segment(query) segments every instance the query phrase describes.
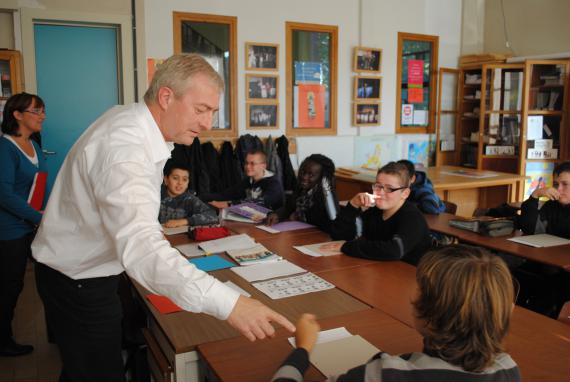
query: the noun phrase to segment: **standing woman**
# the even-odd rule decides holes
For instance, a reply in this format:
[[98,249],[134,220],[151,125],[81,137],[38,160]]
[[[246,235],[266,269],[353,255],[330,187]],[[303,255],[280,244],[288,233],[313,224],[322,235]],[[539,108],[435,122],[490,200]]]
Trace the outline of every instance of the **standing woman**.
[[[43,214],[28,204],[28,198],[38,172],[46,172],[45,160],[38,144],[30,138],[32,134],[40,132],[46,116],[44,103],[39,96],[20,92],[7,100],[3,113],[3,119],[1,127],[3,134],[0,138],[0,161],[2,168],[0,172],[0,356],[18,356],[27,354],[33,351],[33,346],[19,344],[14,341],[11,325],[18,297],[22,289],[27,260],[31,253],[30,246],[36,229]],[[42,188],[41,182],[37,182],[36,190]],[[47,200],[45,195],[42,202]]]

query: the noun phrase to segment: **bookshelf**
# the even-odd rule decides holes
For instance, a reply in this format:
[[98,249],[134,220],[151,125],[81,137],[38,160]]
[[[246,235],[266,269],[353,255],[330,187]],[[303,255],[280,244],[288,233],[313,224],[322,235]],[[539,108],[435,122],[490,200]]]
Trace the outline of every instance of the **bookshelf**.
[[0,49],[0,122],[2,118],[1,113],[4,108],[5,103],[9,97],[22,91],[21,62],[21,56],[19,51]]
[[524,84],[524,90],[526,97],[522,118],[523,134],[521,141],[521,160],[519,164],[519,173],[528,177],[527,185],[519,194],[519,199],[525,199],[536,184],[540,183],[541,179],[550,185],[552,170],[556,164],[570,159],[570,133],[569,129],[570,107],[570,59],[563,60],[526,60],[525,65],[526,78]]

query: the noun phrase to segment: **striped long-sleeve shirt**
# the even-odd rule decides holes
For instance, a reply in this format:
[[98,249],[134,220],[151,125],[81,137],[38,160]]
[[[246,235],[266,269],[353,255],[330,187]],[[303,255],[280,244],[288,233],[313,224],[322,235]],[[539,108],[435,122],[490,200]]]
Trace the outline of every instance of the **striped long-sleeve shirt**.
[[[507,353],[498,354],[492,365],[480,373],[475,373],[466,371],[460,367],[449,363],[439,358],[419,352],[395,356],[380,352],[365,364],[356,367],[341,375],[328,378],[327,382],[426,382],[430,381],[447,382],[517,382],[521,380],[520,372],[517,365]],[[309,365],[309,356],[306,350],[301,348],[293,351],[272,378],[272,382],[300,382],[304,381],[303,375]]]

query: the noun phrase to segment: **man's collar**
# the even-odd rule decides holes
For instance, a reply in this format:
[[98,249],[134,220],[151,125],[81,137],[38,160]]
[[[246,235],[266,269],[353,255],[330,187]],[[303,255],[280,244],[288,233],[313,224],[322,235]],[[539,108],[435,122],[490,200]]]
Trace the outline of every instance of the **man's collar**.
[[147,125],[149,144],[152,153],[153,161],[157,163],[169,158],[171,157],[171,152],[174,148],[174,144],[171,142],[166,142],[159,127],[153,117],[146,103],[143,102],[138,104],[141,110]]

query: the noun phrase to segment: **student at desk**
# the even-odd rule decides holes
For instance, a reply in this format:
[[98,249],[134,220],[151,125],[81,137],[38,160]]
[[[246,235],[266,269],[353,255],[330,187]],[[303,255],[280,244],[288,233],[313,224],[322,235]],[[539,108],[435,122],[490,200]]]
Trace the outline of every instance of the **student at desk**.
[[[417,269],[416,279],[418,284],[417,298],[413,302],[416,329],[423,337],[424,347],[422,351],[396,356],[380,352],[365,364],[356,367],[339,376],[331,377],[326,381],[385,381],[446,381],[469,382],[486,381],[490,382],[521,381],[520,371],[511,357],[504,352],[502,342],[508,330],[515,294],[509,269],[503,261],[479,248],[459,245],[453,245],[430,253],[423,257]],[[296,339],[297,348],[287,358],[272,379],[273,382],[303,381],[303,374],[309,366],[309,355],[315,344],[320,329],[314,315],[304,314],[297,324]]]
[[287,219],[301,221],[311,224],[328,233],[339,209],[335,189],[335,166],[333,161],[329,158],[320,154],[312,154],[303,160],[299,168],[298,177],[298,185],[297,189],[293,195],[287,198],[285,206],[270,214],[267,219],[267,224],[272,225]]
[[[536,189],[526,201],[521,204],[521,214],[519,220],[519,226],[525,234],[534,234],[545,233],[570,239],[570,162],[565,162],[556,166],[553,173],[554,181],[554,187],[545,187]],[[539,198],[544,197],[549,199],[539,210]]]
[[430,181],[425,172],[416,170],[414,163],[408,160],[403,159],[396,162],[405,165],[408,170],[410,178],[410,195],[408,199],[410,202],[415,204],[423,213],[436,215],[445,212],[445,206],[434,190],[432,182]]
[[161,202],[159,216],[159,222],[166,227],[171,228],[188,225],[195,226],[217,224],[219,221],[216,212],[197,197],[188,189],[190,175],[189,170],[182,165],[176,163],[168,164],[168,162],[165,170],[164,183],[161,190]]
[[204,201],[219,209],[227,208],[231,203],[237,204],[245,202],[253,202],[273,210],[279,208],[283,205],[284,193],[281,182],[273,172],[267,170],[267,155],[261,150],[251,150],[246,154],[244,166],[246,177],[240,182],[219,193],[212,193],[199,196]]
[[[342,245],[337,243],[324,245],[321,249],[334,251],[339,249],[345,254],[351,256],[379,260],[403,260],[412,264],[416,264],[429,247],[431,242],[428,227],[424,217],[417,207],[407,200],[410,193],[409,184],[409,174],[407,168],[401,163],[391,162],[378,170],[375,184],[372,186],[373,194],[361,193],[355,195],[341,211],[332,225],[331,236],[335,239],[349,240]],[[363,230],[362,236],[355,239],[356,233],[356,219],[359,215],[362,219]]]

